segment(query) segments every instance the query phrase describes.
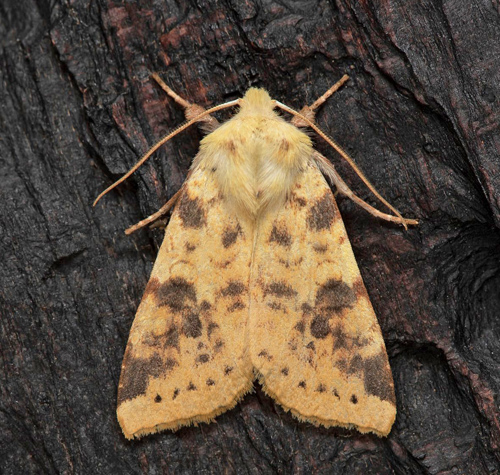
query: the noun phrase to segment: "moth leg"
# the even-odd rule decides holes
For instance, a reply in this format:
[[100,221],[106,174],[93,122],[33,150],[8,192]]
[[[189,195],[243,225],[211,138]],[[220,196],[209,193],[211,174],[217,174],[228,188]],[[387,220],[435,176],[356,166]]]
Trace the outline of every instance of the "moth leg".
[[[314,122],[315,118],[315,110],[320,106],[332,95],[349,79],[349,75],[345,75],[338,81],[310,106],[305,106],[298,112],[312,122]],[[297,127],[306,127],[309,125],[298,116],[294,116],[291,123]]]
[[384,213],[371,206],[356,195],[354,193],[336,171],[333,165],[323,156],[319,153],[315,151],[313,155],[313,159],[323,173],[328,177],[329,177],[336,187],[338,192],[344,195],[374,216],[385,220],[403,225],[406,230],[408,225],[417,225],[418,221],[413,219],[403,218],[401,215],[395,216]]
[[354,195],[354,194],[336,172],[333,166],[327,159],[317,152],[313,155],[313,159],[318,167],[338,185],[339,190],[348,196],[359,205],[366,209],[372,214],[386,220],[402,224],[406,230],[408,224],[416,225],[419,221],[403,218],[399,212],[386,200],[382,197],[364,175],[348,154],[334,141],[317,126],[314,121],[315,109],[319,106],[350,78],[345,74],[340,80],[310,106],[305,106],[300,113],[277,101],[274,102],[276,106],[294,115],[294,118],[291,123],[298,127],[309,126],[348,162],[351,167],[375,196],[397,216],[392,216],[381,212],[372,207]]
[[[192,104],[181,97],[176,93],[161,79],[157,73],[153,73],[152,76],[164,91],[177,103],[183,107],[184,109],[185,116],[188,121],[194,119],[206,110],[203,107],[196,104]],[[199,120],[199,126],[203,132],[208,133],[212,132],[219,127],[220,124],[217,119],[210,115],[206,115]]]
[[142,228],[156,221],[166,214],[177,202],[183,190],[182,186],[172,197],[171,199],[156,212],[148,217],[125,230],[125,234],[129,235]]

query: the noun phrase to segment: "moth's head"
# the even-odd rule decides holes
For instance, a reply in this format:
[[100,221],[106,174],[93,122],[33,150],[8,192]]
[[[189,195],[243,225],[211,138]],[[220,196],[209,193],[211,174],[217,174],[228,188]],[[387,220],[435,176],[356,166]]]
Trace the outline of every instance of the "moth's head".
[[275,101],[271,99],[269,95],[266,90],[259,88],[250,88],[243,97],[240,102],[240,113],[261,114],[266,114],[264,115],[272,114],[275,107]]

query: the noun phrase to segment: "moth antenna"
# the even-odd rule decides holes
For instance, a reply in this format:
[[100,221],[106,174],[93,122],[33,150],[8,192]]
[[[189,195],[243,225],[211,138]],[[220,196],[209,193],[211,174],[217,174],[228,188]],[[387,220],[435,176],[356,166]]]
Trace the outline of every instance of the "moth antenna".
[[399,217],[387,214],[380,211],[370,205],[357,196],[349,187],[337,172],[333,164],[331,163],[322,155],[319,152],[315,151],[313,157],[315,162],[323,173],[325,175],[336,185],[336,193],[340,193],[346,196],[374,216],[385,220],[403,225],[406,230],[408,225],[418,225],[418,221],[414,219],[403,218],[402,221]]
[[374,195],[397,216],[404,222],[405,220],[399,212],[386,200],[382,197],[347,153],[312,121],[307,117],[278,101],[275,101],[276,106],[289,113],[299,118],[303,121],[310,127],[333,148],[343,157],[351,167]]
[[239,105],[241,99],[236,99],[203,111],[195,117],[187,121],[166,135],[150,148],[134,166],[122,177],[101,193],[96,199],[93,204],[94,207],[99,200],[109,192],[128,178],[158,149],[172,138],[206,116],[214,112],[230,107]]

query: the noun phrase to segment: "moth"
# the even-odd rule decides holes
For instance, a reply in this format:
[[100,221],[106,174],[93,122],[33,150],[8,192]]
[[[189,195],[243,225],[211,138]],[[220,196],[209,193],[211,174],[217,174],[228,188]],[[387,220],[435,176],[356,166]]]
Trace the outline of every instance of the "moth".
[[[316,102],[298,112],[272,99],[264,89],[250,88],[242,98],[207,110],[183,100],[154,74],[161,87],[186,110],[187,123],[159,141],[125,176],[102,193],[97,200],[133,173],[159,146],[197,121],[208,134],[203,139],[184,185],[161,210],[128,230],[128,234],[158,219],[173,208],[165,237],[131,329],[119,383],[117,416],[125,437],[130,439],[151,433],[214,420],[216,416],[233,407],[259,380],[265,392],[299,419],[316,425],[346,427],[385,436],[390,432],[396,413],[393,380],[381,331],[359,271],[338,207],[325,176],[345,195],[376,216],[406,226],[418,222],[404,218],[376,192],[345,152],[314,124],[315,110],[348,79],[346,75]],[[394,215],[382,213],[357,197],[340,177],[331,163],[313,148],[309,135],[300,129],[310,126],[351,164],[375,195],[393,211]],[[238,105],[239,111],[222,125],[211,114],[216,111]],[[294,116],[290,123],[275,112],[276,107]]]

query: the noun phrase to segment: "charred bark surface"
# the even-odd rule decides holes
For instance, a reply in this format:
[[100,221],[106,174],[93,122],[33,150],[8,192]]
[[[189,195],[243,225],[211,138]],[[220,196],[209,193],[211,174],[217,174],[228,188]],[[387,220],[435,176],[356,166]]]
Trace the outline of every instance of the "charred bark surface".
[[[500,465],[500,291],[500,7],[495,2],[459,0],[411,2],[299,1],[270,2],[220,1],[185,2],[146,0],[141,2],[8,0],[0,6],[0,168],[1,172],[0,243],[0,473],[248,473],[498,474]],[[115,417],[117,384],[128,333],[161,240],[161,231],[144,231],[127,238],[122,230],[159,208],[181,186],[201,136],[194,128],[171,141],[145,166],[93,209],[91,204],[98,193],[125,172],[152,143],[183,120],[182,112],[149,78],[153,70],[186,99],[205,106],[236,98],[253,84],[267,88],[271,96],[296,108],[312,102],[347,71],[352,80],[323,106],[317,122],[351,154],[376,187],[404,216],[418,218],[422,223],[409,231],[375,219],[346,199],[338,199],[361,271],[384,333],[395,380],[399,415],[388,439],[317,428],[295,420],[257,389],[215,423],[152,436],[137,442],[125,441]],[[330,157],[354,191],[377,206],[353,172],[317,139],[318,148]]]

